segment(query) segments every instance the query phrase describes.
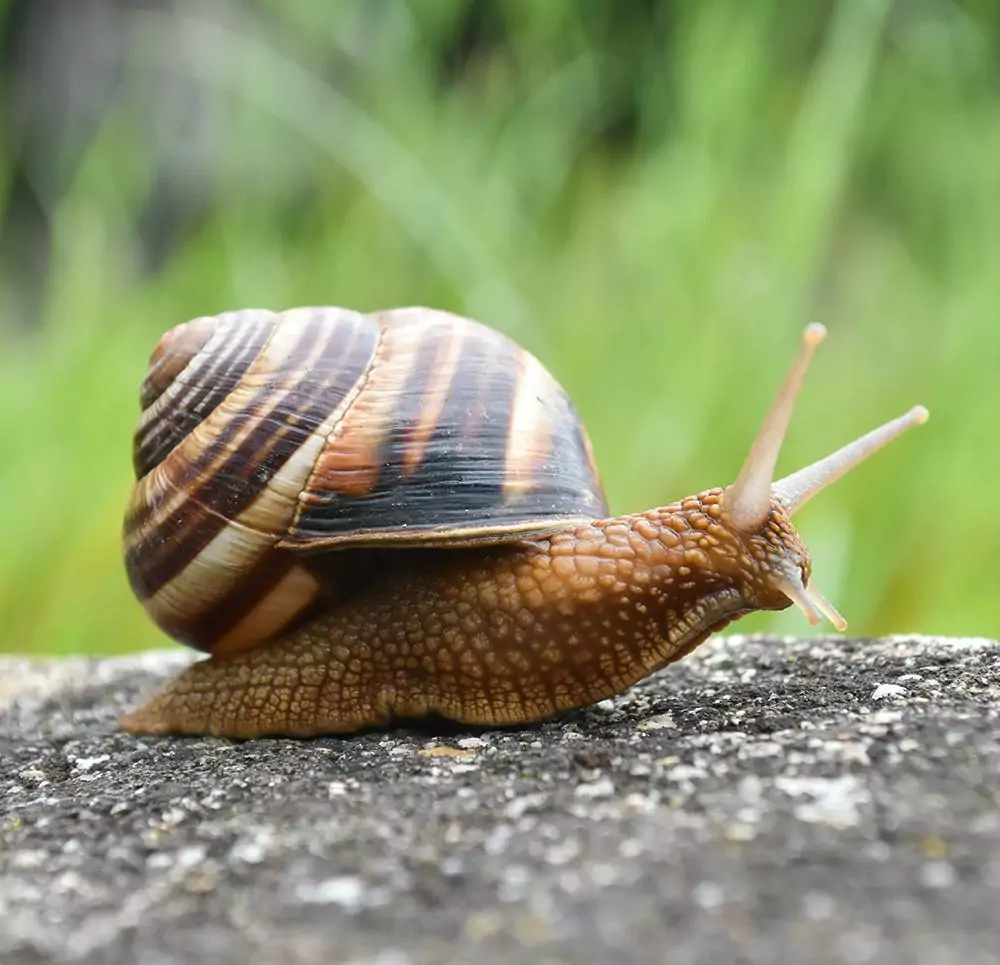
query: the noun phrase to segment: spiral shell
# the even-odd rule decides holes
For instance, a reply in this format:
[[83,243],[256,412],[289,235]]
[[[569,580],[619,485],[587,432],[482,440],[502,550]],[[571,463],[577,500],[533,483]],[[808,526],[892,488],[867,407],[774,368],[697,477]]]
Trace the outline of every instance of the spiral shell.
[[367,315],[339,308],[299,308],[280,313],[252,309],[195,319],[168,331],[153,354],[140,394],[143,411],[134,442],[135,484],[124,527],[126,569],[134,591],[154,621],[174,639],[220,654],[246,649],[273,636],[330,590],[328,571],[319,577],[313,555],[365,546],[461,546],[508,541],[607,515],[608,509],[584,426],[560,385],[533,356],[502,335],[470,319],[435,310],[408,308]]

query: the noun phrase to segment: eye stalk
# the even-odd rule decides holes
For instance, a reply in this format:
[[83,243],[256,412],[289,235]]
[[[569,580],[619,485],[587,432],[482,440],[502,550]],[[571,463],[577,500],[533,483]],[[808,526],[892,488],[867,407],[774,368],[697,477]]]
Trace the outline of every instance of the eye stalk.
[[910,428],[925,423],[929,417],[929,411],[919,404],[903,415],[882,425],[850,443],[828,456],[774,483],[770,492],[781,501],[788,514],[792,515],[813,497],[881,448]]
[[[803,331],[802,344],[768,413],[735,482],[722,495],[722,510],[730,526],[736,531],[747,536],[753,535],[766,523],[775,499],[791,518],[806,502],[908,429],[926,422],[930,413],[922,406],[915,406],[905,414],[884,424],[822,459],[775,482],[773,476],[782,443],[801,387],[815,350],[828,334],[823,324],[811,323]],[[817,587],[804,583],[798,566],[789,559],[777,562],[772,569],[773,585],[798,606],[812,624],[817,625],[825,615],[841,633],[848,624]]]
[[727,490],[723,502],[724,509],[731,523],[737,530],[749,534],[763,526],[770,512],[771,488],[776,464],[787,428],[803,381],[816,348],[826,338],[826,327],[814,322],[804,329],[802,344],[768,413],[734,484]]

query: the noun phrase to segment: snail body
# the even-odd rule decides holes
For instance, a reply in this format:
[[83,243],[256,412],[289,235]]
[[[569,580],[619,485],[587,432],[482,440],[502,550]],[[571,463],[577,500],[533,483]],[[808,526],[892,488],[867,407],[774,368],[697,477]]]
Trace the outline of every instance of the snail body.
[[534,356],[485,325],[448,313],[416,308],[367,315],[336,308],[236,312],[193,320],[168,331],[155,350],[140,395],[143,411],[133,449],[136,480],[124,527],[125,563],[133,590],[153,620],[172,638],[209,652],[120,723],[131,732],[209,734],[242,737],[346,732],[430,713],[476,726],[529,723],[612,696],[692,650],[708,636],[746,613],[798,605],[813,623],[825,615],[841,630],[845,621],[812,584],[809,554],[790,519],[806,500],[904,430],[927,418],[920,406],[790,477],[771,482],[778,451],[812,352],[825,333],[821,326],[808,326],[798,355],[736,482],[644,513],[611,518],[585,427],[563,389]]

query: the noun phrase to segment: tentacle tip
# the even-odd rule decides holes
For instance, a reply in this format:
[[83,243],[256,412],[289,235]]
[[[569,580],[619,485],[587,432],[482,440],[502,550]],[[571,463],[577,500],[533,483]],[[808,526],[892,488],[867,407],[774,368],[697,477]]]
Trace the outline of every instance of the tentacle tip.
[[909,415],[911,420],[914,425],[921,425],[927,422],[930,417],[929,409],[922,405],[917,405],[910,410]]
[[814,322],[806,326],[803,335],[803,342],[810,347],[816,347],[825,339],[828,333],[826,328],[822,323]]

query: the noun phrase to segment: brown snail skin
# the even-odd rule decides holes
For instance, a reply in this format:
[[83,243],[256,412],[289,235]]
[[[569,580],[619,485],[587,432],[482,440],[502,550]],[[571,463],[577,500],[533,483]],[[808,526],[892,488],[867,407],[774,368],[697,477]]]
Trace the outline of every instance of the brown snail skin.
[[133,589],[153,620],[173,638],[209,652],[119,723],[137,734],[207,734],[232,737],[341,733],[432,714],[470,725],[522,725],[610,697],[690,652],[709,635],[749,612],[798,606],[813,624],[825,616],[842,632],[847,624],[812,582],[809,553],[790,519],[807,500],[928,414],[920,405],[800,472],[773,482],[775,463],[806,368],[826,330],[812,324],[735,483],[638,514],[610,518],[586,433],[563,390],[533,356],[492,330],[468,319],[427,309],[399,309],[374,315],[329,308],[239,312],[187,322],[164,335],[152,358],[141,395],[144,411],[135,442],[136,484],[125,522],[125,559]]

